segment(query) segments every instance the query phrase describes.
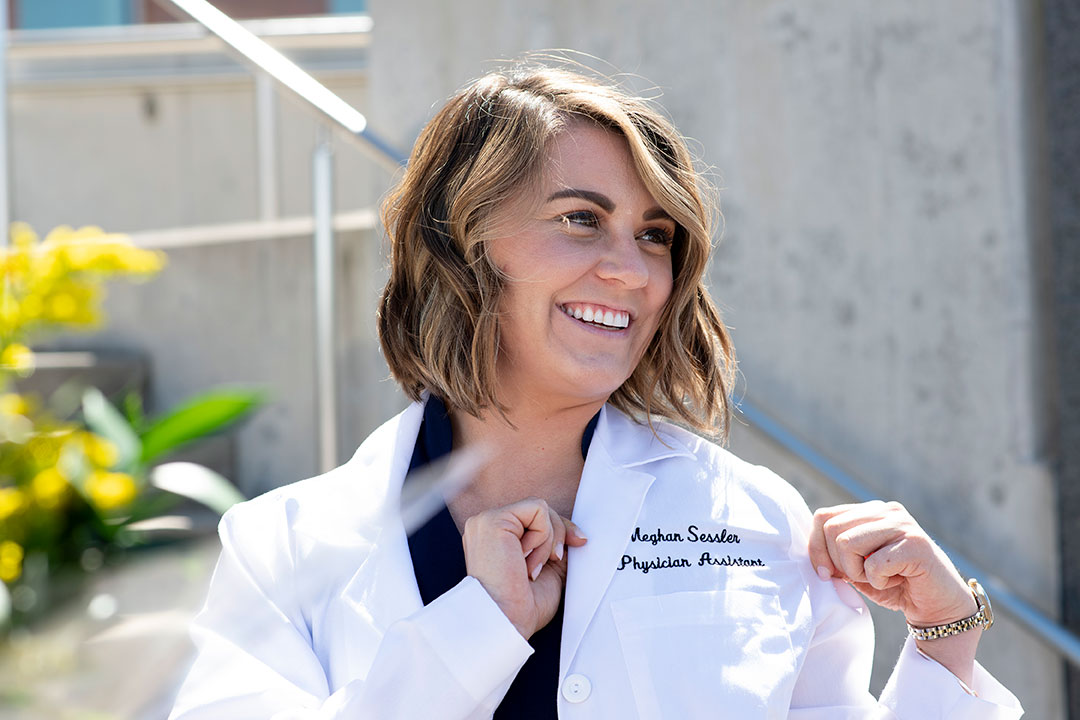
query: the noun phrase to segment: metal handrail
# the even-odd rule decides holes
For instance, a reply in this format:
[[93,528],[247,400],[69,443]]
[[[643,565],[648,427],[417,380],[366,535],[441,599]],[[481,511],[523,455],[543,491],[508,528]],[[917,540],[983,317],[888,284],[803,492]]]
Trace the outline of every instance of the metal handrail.
[[270,76],[284,87],[306,102],[349,136],[359,141],[361,147],[374,159],[392,172],[400,168],[406,160],[405,156],[369,129],[364,115],[358,111],[277,50],[236,21],[205,0],[156,0],[161,4],[178,8],[219,38],[247,61]]
[[[162,5],[180,10],[219,38],[260,73],[257,77],[257,96],[261,114],[266,116],[269,105],[266,83],[258,80],[269,76],[322,115],[327,122],[321,126],[313,155],[312,175],[314,232],[313,245],[315,324],[316,412],[319,469],[325,473],[338,464],[337,447],[336,384],[334,317],[333,163],[330,128],[342,129],[349,138],[359,141],[360,148],[393,173],[406,162],[406,157],[368,129],[366,117],[273,47],[205,0],[156,0]],[[269,221],[276,212],[276,199],[273,191],[275,167],[264,167],[265,177],[260,180],[260,217]],[[264,127],[259,134],[264,144],[270,131]],[[259,116],[259,123],[272,122],[271,118]],[[270,153],[260,153],[261,158],[269,157]]]
[[[1074,665],[1080,668],[1080,638],[1011,590],[1005,583],[958,552],[938,542],[943,551],[950,557],[960,573],[966,577],[978,577],[992,599],[995,612],[1001,610]],[[743,417],[778,444],[795,455],[843,491],[859,502],[879,499],[872,491],[817,450],[752,403],[743,398],[738,405],[738,411]]]

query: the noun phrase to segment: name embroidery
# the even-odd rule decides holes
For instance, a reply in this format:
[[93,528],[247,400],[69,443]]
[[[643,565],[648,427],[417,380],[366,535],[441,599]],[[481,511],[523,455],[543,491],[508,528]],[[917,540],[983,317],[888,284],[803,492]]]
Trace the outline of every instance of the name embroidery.
[[[704,531],[694,524],[686,527],[685,532],[669,531],[659,527],[653,532],[636,527],[630,538],[631,543],[647,543],[655,546],[661,543],[702,543],[728,545],[741,543],[739,536],[722,527],[719,531]],[[640,559],[634,554],[623,554],[618,571],[630,569],[646,574],[651,571],[678,568],[690,568],[695,565],[687,557],[671,556]],[[714,557],[710,551],[701,552],[696,562],[697,567],[713,566],[718,567],[766,567],[766,563],[760,558],[750,558],[728,554]]]
[[689,525],[686,530],[687,537],[685,541],[682,534],[678,532],[665,532],[662,528],[657,528],[656,532],[642,532],[641,527],[636,527],[630,538],[631,542],[648,542],[655,546],[661,542],[686,542],[731,543],[741,543],[738,534],[729,533],[725,527],[718,533],[708,533],[700,531],[697,525]]

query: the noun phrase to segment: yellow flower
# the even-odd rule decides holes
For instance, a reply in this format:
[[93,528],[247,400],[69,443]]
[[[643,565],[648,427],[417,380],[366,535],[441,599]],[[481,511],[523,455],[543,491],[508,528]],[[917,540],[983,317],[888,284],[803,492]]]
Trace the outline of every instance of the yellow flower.
[[40,295],[36,294],[32,294],[25,297],[18,307],[18,318],[23,324],[40,318],[44,310],[44,304]]
[[106,439],[90,433],[83,433],[82,436],[84,452],[90,462],[97,467],[106,469],[112,467],[119,458],[119,452],[115,445]]
[[29,404],[24,397],[16,393],[5,393],[0,396],[0,414],[11,415],[26,415],[30,412],[30,408]]
[[0,353],[0,367],[7,370],[13,370],[21,374],[27,374],[33,370],[34,357],[32,351],[24,345],[19,343],[12,343],[3,349]]
[[39,434],[29,440],[26,445],[27,449],[37,466],[42,467],[54,467],[59,461],[61,451],[67,432],[62,428],[57,430]]
[[10,335],[23,324],[20,305],[15,300],[8,292],[4,291],[2,297],[0,297],[0,331],[5,335]]
[[50,319],[63,322],[69,320],[74,317],[78,310],[78,304],[72,293],[60,292],[49,298],[48,309],[48,315]]
[[13,222],[10,227],[11,246],[20,251],[25,251],[37,244],[38,239],[37,235],[29,224],[24,222]]
[[154,251],[140,248],[126,244],[118,244],[116,250],[116,256],[122,268],[129,272],[139,274],[151,274],[160,271],[165,263],[165,255],[159,251]]
[[[76,238],[76,232],[70,225],[60,225],[51,230],[41,243],[45,245],[64,244]],[[91,229],[87,227],[82,229],[85,236],[85,231]]]
[[37,474],[31,482],[31,488],[34,498],[41,507],[47,509],[53,509],[60,505],[67,493],[69,485],[66,479],[56,467],[45,469]]
[[22,570],[22,562],[24,555],[23,547],[12,541],[4,541],[0,543],[0,580],[10,583],[16,580],[20,577]]
[[131,503],[137,495],[137,488],[134,480],[129,474],[98,471],[93,471],[86,482],[85,489],[92,503],[100,510],[107,511],[123,507]]
[[0,488],[0,521],[6,520],[21,510],[26,505],[26,500],[25,493],[18,488],[8,487]]

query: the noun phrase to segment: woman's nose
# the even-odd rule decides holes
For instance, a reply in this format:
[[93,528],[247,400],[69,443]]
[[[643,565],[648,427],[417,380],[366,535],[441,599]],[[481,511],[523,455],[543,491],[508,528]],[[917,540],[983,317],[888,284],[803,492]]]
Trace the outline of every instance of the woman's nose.
[[610,237],[610,241],[605,244],[605,250],[597,266],[597,273],[602,279],[621,283],[629,288],[645,287],[649,279],[649,268],[642,250],[636,238],[630,233],[620,233],[619,235]]

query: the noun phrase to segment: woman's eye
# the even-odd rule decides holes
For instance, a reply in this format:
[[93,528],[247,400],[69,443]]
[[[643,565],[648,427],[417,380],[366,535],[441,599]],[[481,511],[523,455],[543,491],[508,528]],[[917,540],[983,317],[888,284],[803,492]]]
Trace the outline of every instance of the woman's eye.
[[662,228],[649,228],[641,233],[640,238],[648,242],[665,246],[669,246],[673,243],[674,235],[673,231]]
[[575,225],[581,227],[593,228],[598,227],[599,223],[597,216],[592,211],[576,211],[561,215],[559,219],[561,223],[569,227]]

